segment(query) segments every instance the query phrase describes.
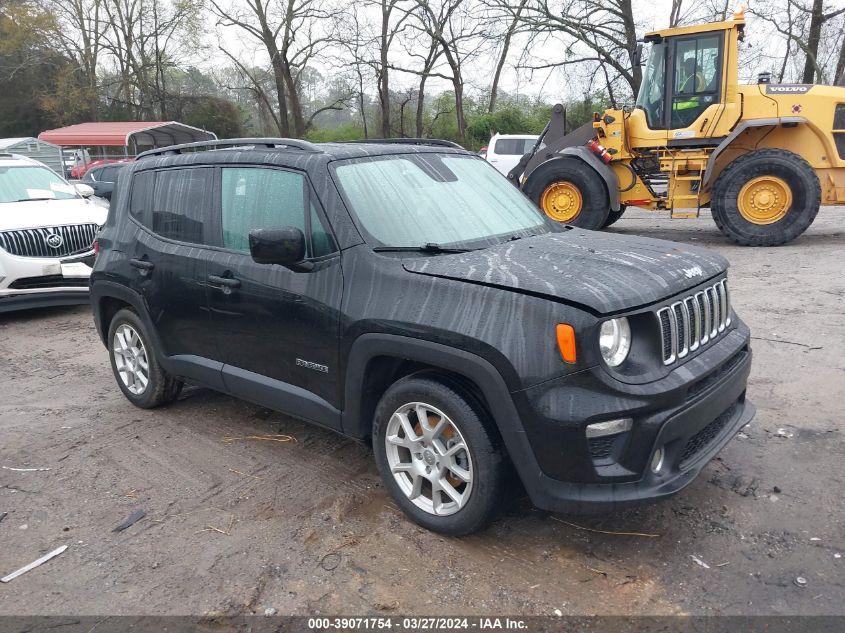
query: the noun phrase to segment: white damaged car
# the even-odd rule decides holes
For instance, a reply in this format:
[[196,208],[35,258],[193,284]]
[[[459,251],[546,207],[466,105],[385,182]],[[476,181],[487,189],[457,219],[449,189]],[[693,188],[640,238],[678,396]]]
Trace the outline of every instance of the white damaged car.
[[89,200],[94,191],[86,185],[72,185],[42,164],[26,157],[10,154],[0,154],[0,312],[27,308],[88,303],[88,279],[95,254],[94,245],[98,231],[105,221],[109,210]]

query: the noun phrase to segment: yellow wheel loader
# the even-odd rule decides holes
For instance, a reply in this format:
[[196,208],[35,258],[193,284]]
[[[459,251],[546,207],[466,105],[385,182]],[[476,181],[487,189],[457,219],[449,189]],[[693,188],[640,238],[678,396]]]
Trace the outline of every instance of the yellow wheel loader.
[[761,74],[757,85],[738,85],[738,49],[745,27],[744,14],[738,13],[729,21],[667,29],[646,34],[645,41],[651,47],[635,107],[595,114],[593,122],[567,133],[564,107],[557,105],[539,141],[508,175],[553,220],[590,229],[603,229],[619,219],[628,205],[670,212],[672,218],[698,217],[701,208],[709,207],[719,230],[741,245],[768,246],[783,244],[802,234],[813,221],[821,205],[845,204],[845,87],[771,83],[769,73]]

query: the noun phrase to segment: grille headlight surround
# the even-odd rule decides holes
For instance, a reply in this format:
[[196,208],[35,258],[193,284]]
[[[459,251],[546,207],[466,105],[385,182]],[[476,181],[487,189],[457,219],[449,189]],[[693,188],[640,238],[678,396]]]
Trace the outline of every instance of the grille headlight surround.
[[629,320],[625,317],[620,317],[607,320],[601,324],[599,332],[599,348],[604,361],[609,367],[617,367],[623,363],[630,352],[632,340]]

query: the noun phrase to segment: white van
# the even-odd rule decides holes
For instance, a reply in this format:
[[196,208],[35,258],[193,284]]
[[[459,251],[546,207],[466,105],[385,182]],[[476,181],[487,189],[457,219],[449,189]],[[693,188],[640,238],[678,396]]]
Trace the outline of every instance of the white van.
[[515,135],[495,134],[489,142],[486,158],[500,173],[507,175],[518,163],[521,157],[533,147],[539,135]]

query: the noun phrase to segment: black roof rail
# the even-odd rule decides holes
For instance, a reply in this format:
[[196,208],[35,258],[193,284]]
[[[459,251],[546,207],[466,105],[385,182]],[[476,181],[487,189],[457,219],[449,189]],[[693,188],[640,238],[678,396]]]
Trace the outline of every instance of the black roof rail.
[[173,155],[183,153],[184,150],[196,150],[200,148],[214,149],[239,147],[240,146],[262,147],[272,149],[282,147],[316,153],[322,153],[321,149],[312,143],[298,139],[280,138],[237,138],[235,139],[225,139],[202,141],[169,146],[146,151],[138,155],[136,159],[154,156]]
[[446,147],[460,149],[464,150],[465,148],[454,142],[442,139],[408,138],[389,138],[387,139],[365,139],[353,141],[341,141],[345,143],[388,144],[397,144],[424,145]]

